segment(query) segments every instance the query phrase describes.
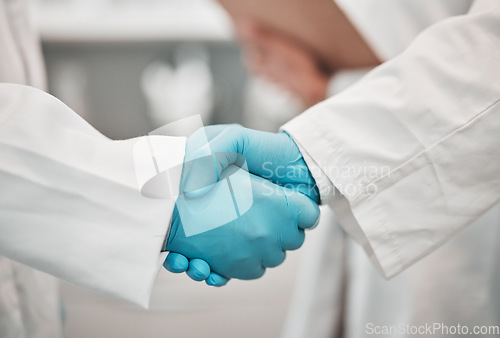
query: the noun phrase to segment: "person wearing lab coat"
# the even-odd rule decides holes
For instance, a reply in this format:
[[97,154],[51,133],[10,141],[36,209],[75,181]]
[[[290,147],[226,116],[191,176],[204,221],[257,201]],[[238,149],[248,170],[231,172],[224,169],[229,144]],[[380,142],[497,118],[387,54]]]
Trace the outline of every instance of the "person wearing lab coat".
[[[447,336],[458,325],[467,326],[471,337],[479,334],[472,332],[474,326],[495,326],[489,334],[499,336],[500,296],[497,286],[500,281],[499,225],[500,221],[499,190],[500,155],[498,151],[500,118],[500,7],[495,1],[338,1],[341,7],[384,64],[360,80],[366,70],[340,71],[330,81],[307,62],[296,63],[304,57],[286,46],[286,38],[273,38],[264,30],[243,37],[251,51],[257,49],[257,60],[251,61],[252,68],[278,82],[283,79],[288,88],[302,96],[307,106],[316,103],[329,86],[331,94],[339,94],[312,108],[283,127],[301,147],[321,189],[323,203],[332,205],[335,215],[324,211],[319,229],[310,234],[291,310],[283,333],[284,337],[361,337],[373,335],[390,336],[383,329],[393,329],[391,337],[411,336],[411,330],[437,324],[436,332],[420,331],[419,336]],[[274,55],[265,60],[265,46],[275,51],[295,53],[287,62]],[[388,281],[382,277],[394,277]]]
[[[174,205],[168,201],[158,202],[166,207],[160,213],[153,200],[146,202],[130,193],[134,178],[129,163],[123,163],[124,153],[133,150],[125,143],[120,147],[109,147],[104,137],[61,103],[39,89],[46,89],[45,74],[38,39],[28,17],[28,1],[0,1],[0,136],[0,179],[2,186],[0,196],[1,213],[0,302],[0,337],[62,337],[62,311],[57,279],[46,272],[145,306],[161,257],[159,249],[164,239],[165,224],[170,218]],[[134,237],[122,238],[118,232],[113,233],[110,223],[116,222],[125,231],[136,231],[132,225],[141,220],[145,226]],[[100,154],[114,160],[115,168],[98,167],[104,162],[88,152],[93,147],[101,147]],[[171,156],[181,164],[184,150],[184,141],[171,142]],[[146,249],[139,252],[116,251],[125,239]],[[45,266],[48,259],[57,262],[42,272],[17,262],[38,268]],[[71,216],[73,203],[81,204],[80,214]],[[78,230],[78,222],[88,222],[88,232]],[[82,244],[86,239],[93,242],[92,250],[86,250]],[[117,207],[121,202],[134,207],[127,211]],[[112,275],[121,283],[110,284],[109,280]],[[114,252],[120,252],[120,256],[109,256]],[[15,84],[30,85],[24,88]],[[71,149],[82,154],[72,154]],[[53,245],[46,245],[47,238]],[[45,207],[45,212],[37,215]]]
[[[306,196],[252,175],[236,166],[218,174],[210,192],[195,197],[202,185],[183,186],[180,182],[182,173],[193,179],[184,163],[186,150],[204,146],[207,135],[200,131],[189,138],[155,135],[126,140],[112,141],[93,128],[62,102],[45,92],[45,80],[39,43],[28,19],[28,1],[0,0],[0,332],[1,338],[48,337],[62,337],[61,308],[56,279],[46,273],[84,287],[147,307],[155,278],[162,264],[172,272],[186,272],[192,279],[216,286],[224,285],[228,278],[253,279],[261,276],[267,268],[282,264],[286,250],[298,249],[304,240],[304,229],[313,226],[319,215],[318,206]],[[189,199],[179,193],[181,189],[191,194]],[[199,158],[190,158],[190,164],[195,163]],[[229,195],[229,180],[234,184]],[[210,270],[209,261],[211,266],[223,275]],[[165,261],[166,249],[171,253]]]

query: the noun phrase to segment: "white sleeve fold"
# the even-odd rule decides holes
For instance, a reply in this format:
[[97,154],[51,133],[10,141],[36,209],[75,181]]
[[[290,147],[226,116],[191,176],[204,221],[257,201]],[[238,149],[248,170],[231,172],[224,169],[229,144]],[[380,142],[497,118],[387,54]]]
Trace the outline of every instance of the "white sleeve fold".
[[[0,84],[0,254],[79,285],[147,307],[152,286],[156,277],[163,255],[161,251],[176,199],[160,200],[149,199],[141,195],[135,171],[136,166],[149,166],[147,163],[134,163],[134,147],[141,138],[119,141],[111,141],[98,132],[57,99],[37,89],[13,84]],[[168,153],[163,154],[170,162],[183,163],[185,138],[165,137],[169,146]],[[172,181],[178,185],[180,177],[172,177]]]
[[435,249],[500,201],[500,2],[493,0],[478,0],[467,15],[447,19],[425,30],[404,53],[374,70],[359,82],[340,94],[312,108],[283,127],[322,171],[321,175],[326,175],[339,192],[332,203],[346,230],[362,244],[375,264],[386,277],[392,277]]

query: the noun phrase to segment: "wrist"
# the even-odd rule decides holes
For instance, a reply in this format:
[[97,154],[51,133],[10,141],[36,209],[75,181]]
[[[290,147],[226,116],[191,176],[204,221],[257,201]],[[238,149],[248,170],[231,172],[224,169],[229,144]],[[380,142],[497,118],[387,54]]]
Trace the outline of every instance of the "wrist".
[[331,181],[310,156],[304,148],[300,144],[296,142],[291,135],[284,131],[292,139],[299,150],[301,157],[304,162],[309,174],[314,182],[314,188],[315,193],[318,197],[316,201],[319,204],[326,204],[330,201],[333,196],[335,189]]

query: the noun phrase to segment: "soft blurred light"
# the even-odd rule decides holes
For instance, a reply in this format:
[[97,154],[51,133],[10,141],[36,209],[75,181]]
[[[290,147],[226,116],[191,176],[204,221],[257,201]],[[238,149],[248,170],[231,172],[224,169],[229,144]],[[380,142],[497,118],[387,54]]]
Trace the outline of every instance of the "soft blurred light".
[[34,16],[43,39],[47,41],[88,41],[92,42],[121,41],[162,41],[167,39],[188,40],[206,40],[227,41],[231,39],[232,33],[231,23],[226,14],[215,1],[207,0],[73,0],[33,0],[35,5]]

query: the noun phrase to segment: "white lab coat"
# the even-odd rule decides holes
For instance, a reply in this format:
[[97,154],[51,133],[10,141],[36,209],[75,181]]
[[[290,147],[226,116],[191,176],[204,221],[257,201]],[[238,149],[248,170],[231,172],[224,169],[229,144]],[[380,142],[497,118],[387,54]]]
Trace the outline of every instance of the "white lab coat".
[[[151,289],[164,257],[161,252],[174,206],[175,199],[154,200],[141,196],[134,166],[149,168],[153,163],[138,163],[142,159],[134,159],[134,147],[138,139],[112,141],[100,134],[63,103],[39,89],[44,87],[44,74],[36,36],[30,28],[25,1],[1,0],[0,5],[0,133],[0,254],[0,333],[1,338],[20,337],[61,337],[60,313],[56,282],[46,275],[13,262],[8,258],[82,286],[145,306],[147,306]],[[173,165],[183,163],[185,138],[163,136],[161,144],[164,148],[157,159]],[[174,171],[171,180],[174,189],[179,187],[180,174]]]
[[[380,67],[349,89],[310,110],[283,127],[302,147],[326,200],[333,183],[338,190],[331,203],[338,217],[324,214],[323,227],[309,235],[315,243],[311,247],[297,287],[297,293],[284,333],[284,337],[368,337],[366,324],[385,325],[439,323],[447,325],[499,325],[500,292],[497,287],[500,277],[499,225],[500,221],[500,175],[499,129],[500,125],[500,2],[477,0],[468,14],[444,20],[424,31],[400,56]],[[391,39],[391,35],[418,32],[417,27],[425,28],[426,23],[405,25],[400,19],[422,11],[413,11],[422,1],[395,1],[394,5],[401,10],[408,3],[407,15],[392,15],[394,11],[385,10],[392,2],[353,1],[343,7],[381,57],[392,57],[397,50]],[[452,15],[466,14],[467,3],[458,1]],[[330,226],[337,221],[362,247],[354,245],[340,228]],[[350,174],[343,175],[338,166],[351,168]],[[370,21],[366,13],[381,13]],[[400,274],[388,282],[378,274],[388,277]],[[430,10],[444,17],[446,12]],[[437,1],[425,5],[439,7]],[[413,264],[438,248],[435,253]],[[443,8],[453,3],[442,1]],[[382,46],[383,38],[392,41]],[[402,332],[391,337],[405,337]],[[364,168],[379,168],[365,172]],[[337,247],[329,247],[328,240]]]

